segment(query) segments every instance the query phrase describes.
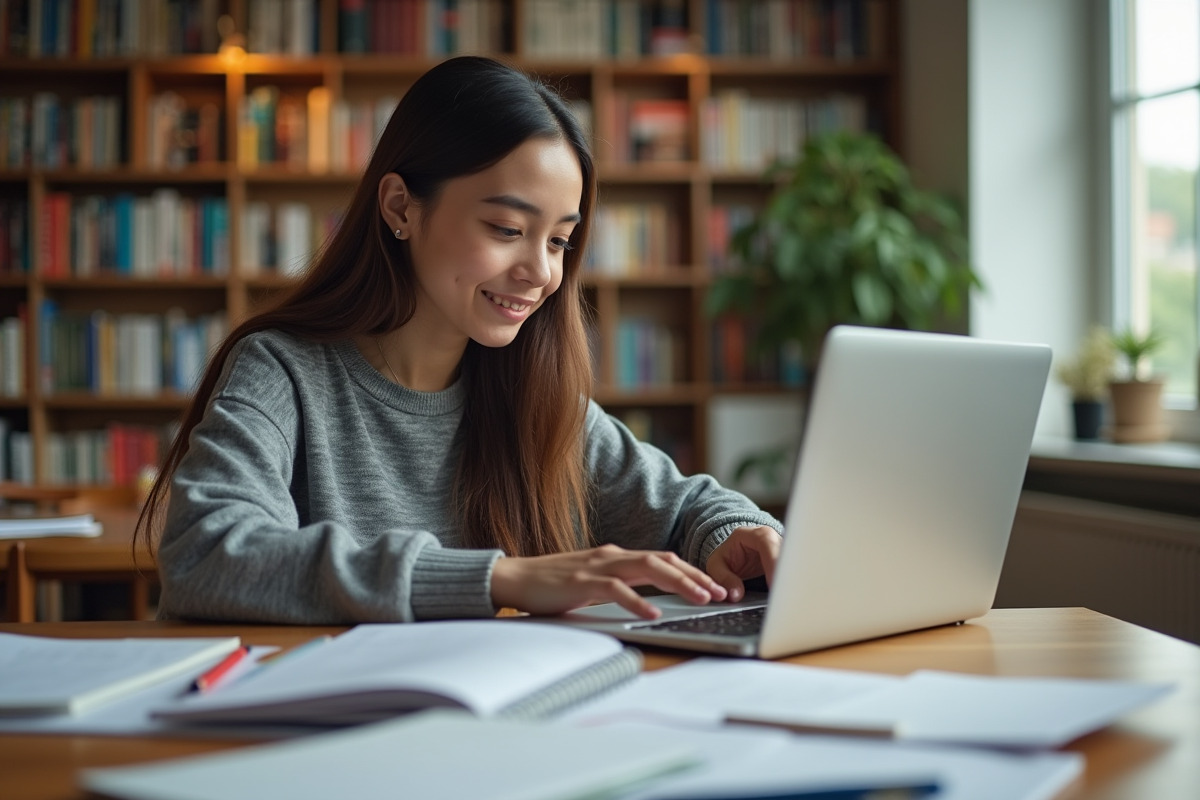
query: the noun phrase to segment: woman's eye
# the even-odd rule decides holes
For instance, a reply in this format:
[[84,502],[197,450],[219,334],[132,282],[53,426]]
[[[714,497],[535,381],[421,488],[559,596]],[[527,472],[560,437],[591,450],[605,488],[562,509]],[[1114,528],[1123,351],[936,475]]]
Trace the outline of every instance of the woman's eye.
[[493,228],[502,236],[510,238],[515,238],[520,236],[521,232],[519,229],[498,225],[492,225]]
[[551,244],[556,248],[560,250],[567,251],[574,249],[567,238],[559,237],[551,239]]

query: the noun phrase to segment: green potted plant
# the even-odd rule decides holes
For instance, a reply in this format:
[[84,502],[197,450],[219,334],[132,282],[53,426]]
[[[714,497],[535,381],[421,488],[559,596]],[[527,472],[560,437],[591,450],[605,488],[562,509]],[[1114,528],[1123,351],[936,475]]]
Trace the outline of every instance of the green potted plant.
[[758,343],[765,348],[800,344],[805,362],[813,366],[826,332],[838,323],[924,329],[946,324],[961,311],[968,291],[981,283],[968,264],[967,242],[961,217],[948,198],[916,188],[900,158],[873,134],[835,132],[809,138],[797,159],[775,164],[765,175],[775,185],[762,211],[730,239],[734,270],[715,279],[706,304],[710,313],[752,312],[760,328]]
[[1103,401],[1108,395],[1116,354],[1113,339],[1107,330],[1101,327],[1094,327],[1084,340],[1074,357],[1059,363],[1055,374],[1071,393],[1075,438],[1089,440],[1098,438],[1103,414]]
[[1127,443],[1160,441],[1167,438],[1170,430],[1162,420],[1162,394],[1165,381],[1149,373],[1149,358],[1166,343],[1164,337],[1153,329],[1142,333],[1129,326],[1113,334],[1111,343],[1124,358],[1127,370],[1124,380],[1111,380],[1109,387],[1113,408],[1112,438],[1116,442]]

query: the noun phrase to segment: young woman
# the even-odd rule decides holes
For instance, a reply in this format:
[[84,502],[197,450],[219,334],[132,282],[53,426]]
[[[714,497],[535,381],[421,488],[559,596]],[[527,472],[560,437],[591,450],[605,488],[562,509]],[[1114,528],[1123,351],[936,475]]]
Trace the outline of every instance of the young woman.
[[780,545],[780,523],[708,476],[683,477],[663,453],[642,443],[588,399],[591,378],[581,299],[581,263],[596,196],[596,179],[585,136],[559,96],[518,71],[490,59],[462,56],[433,67],[405,94],[384,131],[340,227],[296,288],[276,306],[240,324],[213,356],[139,520],[140,537],[163,524],[158,551],[163,617],[315,624],[489,616],[502,607],[553,614],[596,601],[615,601],[644,618],[658,613],[632,587],[649,584],[703,603],[741,597],[744,578],[771,574]]

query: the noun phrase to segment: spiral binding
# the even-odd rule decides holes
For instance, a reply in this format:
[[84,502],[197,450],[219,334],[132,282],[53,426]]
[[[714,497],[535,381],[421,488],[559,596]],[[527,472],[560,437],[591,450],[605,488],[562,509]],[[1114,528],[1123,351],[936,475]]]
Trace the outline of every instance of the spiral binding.
[[534,720],[551,716],[572,706],[603,694],[636,677],[642,671],[643,659],[641,652],[634,648],[626,647],[619,652],[592,666],[568,676],[529,696],[513,702],[496,713],[497,718],[513,720]]

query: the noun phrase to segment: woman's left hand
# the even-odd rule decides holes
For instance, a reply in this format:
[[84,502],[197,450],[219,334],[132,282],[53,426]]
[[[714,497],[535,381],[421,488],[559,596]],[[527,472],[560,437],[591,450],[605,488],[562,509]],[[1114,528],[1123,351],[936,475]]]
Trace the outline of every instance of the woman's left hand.
[[720,545],[712,552],[705,565],[706,572],[727,590],[729,601],[737,602],[743,598],[745,591],[743,580],[763,575],[770,585],[780,552],[782,537],[778,531],[766,526],[748,528],[738,528]]

